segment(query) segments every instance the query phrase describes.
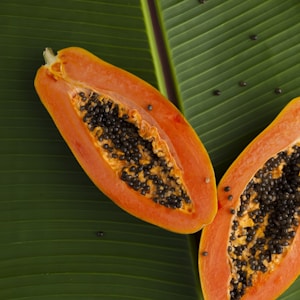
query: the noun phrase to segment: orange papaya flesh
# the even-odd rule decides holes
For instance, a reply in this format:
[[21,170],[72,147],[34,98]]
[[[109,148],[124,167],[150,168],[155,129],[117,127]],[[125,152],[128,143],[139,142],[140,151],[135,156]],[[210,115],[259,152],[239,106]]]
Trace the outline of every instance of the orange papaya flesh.
[[136,76],[103,61],[84,49],[73,47],[60,50],[56,56],[47,48],[44,53],[46,64],[38,70],[35,80],[36,91],[77,160],[96,186],[124,210],[141,219],[171,231],[182,233],[193,233],[212,221],[217,210],[216,190],[214,172],[206,150],[194,131],[176,107],[171,103],[154,88]]
[[300,273],[300,231],[299,227],[300,201],[300,97],[292,100],[281,112],[270,125],[249,144],[233,163],[224,175],[218,186],[218,191],[219,210],[214,221],[203,229],[199,249],[199,270],[201,283],[205,299],[275,299],[289,287]]

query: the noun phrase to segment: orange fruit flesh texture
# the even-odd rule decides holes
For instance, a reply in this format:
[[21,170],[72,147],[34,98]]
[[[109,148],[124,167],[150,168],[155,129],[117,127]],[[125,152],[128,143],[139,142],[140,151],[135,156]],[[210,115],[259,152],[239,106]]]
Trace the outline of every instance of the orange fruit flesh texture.
[[[235,248],[238,244],[239,240],[244,237],[237,238],[237,242],[230,242],[234,220],[239,220],[239,231],[242,222],[253,222],[250,218],[238,218],[236,213],[241,206],[241,197],[258,170],[262,168],[269,159],[284,151],[291,156],[296,146],[298,150],[300,143],[300,97],[292,100],[281,112],[270,125],[249,144],[225,173],[218,186],[218,192],[219,210],[214,221],[203,230],[199,251],[199,269],[204,297],[206,299],[230,299],[231,281],[234,275],[228,247]],[[272,254],[272,260],[268,263],[264,260],[267,270],[263,272],[248,270],[254,274],[253,284],[245,289],[245,295],[240,299],[274,299],[284,292],[300,274],[300,235],[299,226],[295,226],[295,236],[292,241],[281,254]],[[280,164],[272,172],[272,178],[279,178],[282,172],[282,165]],[[262,229],[266,226],[264,221],[256,232],[257,237]],[[293,216],[298,219],[299,224],[299,217],[297,213]],[[247,209],[252,209],[250,204]],[[248,227],[245,223],[244,229]],[[202,255],[204,251],[206,255]]]
[[[105,62],[82,48],[71,47],[59,51],[55,57],[50,54],[47,64],[38,70],[35,80],[35,87],[40,98],[78,161],[97,187],[105,194],[126,211],[139,218],[168,230],[180,233],[193,233],[212,221],[216,213],[217,207],[214,172],[208,155],[203,145],[194,131],[179,111],[164,97],[154,88],[135,76],[123,70]],[[130,188],[119,178],[120,174],[109,164],[107,159],[101,150],[95,136],[82,120],[79,107],[79,93],[87,96],[92,92],[96,94],[102,99],[110,99],[121,107],[143,134],[145,139],[155,136],[155,147],[164,150],[169,161],[175,165],[179,180],[183,183],[192,203],[186,203],[178,209],[172,209],[159,204]]]

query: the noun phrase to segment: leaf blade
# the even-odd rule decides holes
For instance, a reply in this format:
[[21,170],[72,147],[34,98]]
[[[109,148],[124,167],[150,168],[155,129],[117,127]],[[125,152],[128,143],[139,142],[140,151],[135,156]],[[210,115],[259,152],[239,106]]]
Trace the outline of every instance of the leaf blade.
[[[45,47],[51,47],[55,50],[74,45],[88,49],[105,60],[136,74],[155,86],[158,86],[157,73],[154,68],[155,62],[150,48],[147,30],[140,1],[88,1],[58,1],[15,0],[0,2],[0,43],[5,46],[0,49],[1,65],[0,86],[2,95],[1,102],[4,109],[0,110],[0,131],[2,144],[0,150],[0,200],[1,204],[0,219],[0,259],[2,267],[0,271],[0,299],[177,299],[195,300],[200,292],[199,282],[195,276],[194,257],[190,250],[193,237],[171,233],[138,220],[124,212],[98,191],[84,173],[65,144],[47,113],[38,99],[33,87],[33,81],[37,68],[43,63],[42,52]],[[98,236],[97,231],[104,233]]]

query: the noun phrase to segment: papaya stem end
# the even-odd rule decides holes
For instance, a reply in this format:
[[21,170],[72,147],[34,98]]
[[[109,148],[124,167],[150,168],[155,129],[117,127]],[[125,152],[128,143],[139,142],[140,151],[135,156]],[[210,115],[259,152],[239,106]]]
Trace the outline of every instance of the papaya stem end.
[[52,49],[50,48],[45,48],[44,52],[43,50],[43,55],[46,65],[51,65],[56,61],[56,57]]

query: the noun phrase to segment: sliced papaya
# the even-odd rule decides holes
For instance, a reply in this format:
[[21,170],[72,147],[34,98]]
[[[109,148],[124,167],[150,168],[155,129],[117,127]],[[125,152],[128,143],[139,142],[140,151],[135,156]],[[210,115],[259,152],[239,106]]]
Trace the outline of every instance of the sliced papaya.
[[56,56],[48,47],[44,52],[46,63],[37,72],[34,84],[40,98],[66,142],[84,170],[98,188],[124,210],[141,219],[171,231],[182,233],[193,233],[212,221],[217,211],[216,189],[214,173],[208,153],[195,132],[177,108],[153,87],[138,77],[106,62],[83,49],[75,47],[71,47],[59,51]]
[[300,202],[300,97],[292,100],[281,112],[269,126],[250,143],[232,164],[220,181],[217,190],[218,195],[219,209],[214,221],[203,230],[199,248],[199,270],[202,287],[205,299],[256,299],[275,299],[288,288],[300,273],[300,231],[299,226]]

